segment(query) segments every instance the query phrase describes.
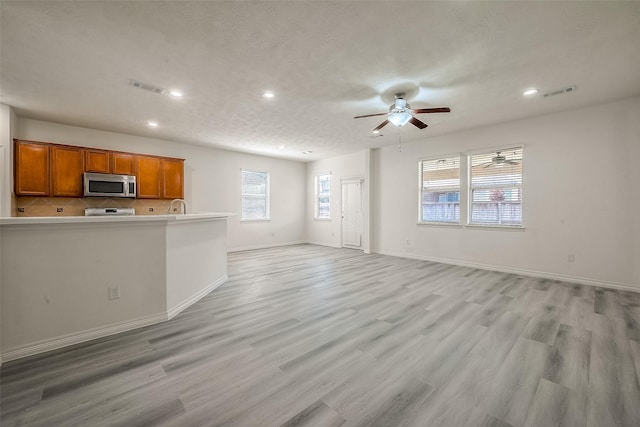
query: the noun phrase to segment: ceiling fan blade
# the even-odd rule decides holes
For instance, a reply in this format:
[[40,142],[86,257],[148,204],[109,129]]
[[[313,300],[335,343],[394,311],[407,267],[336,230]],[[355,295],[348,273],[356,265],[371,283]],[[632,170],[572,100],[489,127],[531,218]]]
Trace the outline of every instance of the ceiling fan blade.
[[413,117],[408,121],[412,124],[421,129],[423,129],[427,127],[428,125],[414,117]]
[[373,130],[372,132],[375,132],[379,130],[388,124],[389,122],[390,121],[386,120],[383,122],[374,129]]
[[363,115],[359,116],[355,116],[354,119],[369,117],[378,116],[386,115],[389,113],[374,113],[376,114]]
[[446,113],[450,112],[450,108],[448,107],[439,107],[437,108],[433,108],[415,109],[411,110],[416,114],[429,113]]

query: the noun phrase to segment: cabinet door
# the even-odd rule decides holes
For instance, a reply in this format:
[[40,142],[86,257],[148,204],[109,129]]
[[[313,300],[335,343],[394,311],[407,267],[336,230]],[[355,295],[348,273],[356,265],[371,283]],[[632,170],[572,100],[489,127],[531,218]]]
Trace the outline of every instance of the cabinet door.
[[82,177],[84,170],[84,150],[78,147],[58,146],[51,146],[51,168],[52,196],[75,197],[83,197],[83,192]]
[[167,199],[182,199],[184,196],[184,161],[177,159],[162,159],[162,198]]
[[104,150],[85,149],[85,172],[110,173],[109,160],[109,152]]
[[127,175],[134,175],[134,163],[132,154],[112,152],[110,155],[110,173],[116,174]]
[[16,195],[39,196],[48,196],[50,192],[49,170],[50,164],[50,147],[46,144],[31,143],[15,140],[15,163],[14,180],[15,186],[14,190]]
[[160,198],[161,168],[161,159],[157,157],[143,156],[135,156],[135,164],[137,187],[137,198],[145,198],[158,199]]

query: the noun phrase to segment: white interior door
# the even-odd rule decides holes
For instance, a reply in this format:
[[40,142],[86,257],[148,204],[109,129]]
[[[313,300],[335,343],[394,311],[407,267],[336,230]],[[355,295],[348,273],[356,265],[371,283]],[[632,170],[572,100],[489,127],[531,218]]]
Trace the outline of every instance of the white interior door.
[[342,247],[362,248],[363,219],[362,208],[362,180],[351,180],[342,182]]

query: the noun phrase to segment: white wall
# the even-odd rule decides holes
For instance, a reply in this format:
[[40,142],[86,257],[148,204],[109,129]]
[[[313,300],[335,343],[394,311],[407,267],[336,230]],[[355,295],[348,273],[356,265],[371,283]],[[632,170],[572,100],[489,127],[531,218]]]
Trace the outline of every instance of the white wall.
[[[155,222],[137,225],[116,223],[78,224],[1,225],[3,257],[0,274],[2,278],[2,351],[10,359],[38,352],[40,348],[46,350],[89,339],[106,334],[103,329],[123,330],[117,326],[131,322],[139,326],[166,319],[166,283],[165,258],[166,246],[165,225]],[[108,288],[116,286],[121,289],[121,299],[108,301]]]
[[[305,163],[172,142],[58,124],[18,117],[17,138],[116,150],[181,158],[185,158],[185,198],[190,212],[231,212],[239,215],[228,220],[228,246],[230,250],[301,242],[304,237],[304,213],[303,209],[305,197]],[[271,173],[271,221],[241,223],[239,214],[241,205],[241,168]]]
[[[306,240],[315,244],[337,247],[341,247],[341,179],[358,177],[364,179],[363,186],[363,212],[364,216],[363,239],[363,249],[369,253],[369,201],[370,181],[368,164],[370,153],[368,149],[351,154],[307,163],[306,178],[307,201],[306,206]],[[315,200],[315,176],[326,173],[331,173],[331,220],[314,220]]]
[[9,106],[4,104],[0,104],[0,216],[10,216],[11,208],[11,196],[13,180],[12,168],[13,150],[13,136],[16,126],[16,117],[13,109]]
[[227,278],[227,257],[226,236],[227,218],[216,220],[196,221],[168,223],[167,231],[167,271],[167,311],[171,317],[193,303],[194,297],[198,299],[202,297],[203,290],[208,294],[213,287],[220,286]]
[[[12,141],[16,125],[16,117],[13,109],[9,106],[4,104],[0,104],[0,217],[5,216],[9,216],[11,211],[11,197],[13,181],[12,167],[13,151],[13,145]],[[0,265],[2,261],[1,239],[0,241]],[[0,293],[0,320],[1,316],[2,297]],[[2,347],[2,335],[0,331],[0,350]],[[0,276],[0,291],[2,288],[2,280]],[[2,363],[2,359],[0,354],[0,366]]]
[[[0,265],[3,300],[1,325],[3,338],[2,356],[7,361],[167,320],[197,301],[227,280],[226,217],[211,217],[187,215],[174,220],[161,216],[126,217],[103,219],[94,217],[81,220],[65,218],[16,220],[3,220],[0,226],[4,256]],[[121,297],[109,300],[109,288],[119,287]]]
[[[522,272],[597,284],[605,284],[640,288],[640,166],[640,97],[617,102],[500,124],[426,139],[420,142],[404,145],[401,153],[393,146],[375,150],[372,161],[374,194],[372,204],[373,219],[374,251],[383,253]],[[508,231],[462,227],[417,226],[418,181],[417,176],[418,162],[421,158],[485,148],[505,147],[524,144],[524,194],[523,211],[524,231]],[[567,254],[575,254],[575,263],[567,262]]]

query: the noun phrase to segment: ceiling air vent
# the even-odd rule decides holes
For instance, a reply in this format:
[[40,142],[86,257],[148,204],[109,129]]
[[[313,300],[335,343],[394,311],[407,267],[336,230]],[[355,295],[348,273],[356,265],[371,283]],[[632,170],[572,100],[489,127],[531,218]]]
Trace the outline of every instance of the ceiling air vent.
[[543,97],[548,97],[565,94],[574,92],[576,89],[575,85],[551,91],[542,94]]
[[137,88],[156,93],[161,95],[166,93],[166,89],[146,83],[134,80],[130,80],[129,85],[133,87]]

